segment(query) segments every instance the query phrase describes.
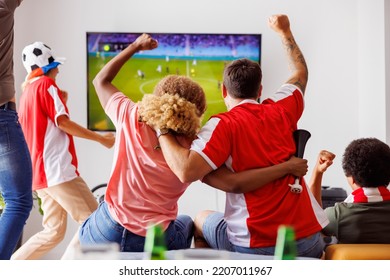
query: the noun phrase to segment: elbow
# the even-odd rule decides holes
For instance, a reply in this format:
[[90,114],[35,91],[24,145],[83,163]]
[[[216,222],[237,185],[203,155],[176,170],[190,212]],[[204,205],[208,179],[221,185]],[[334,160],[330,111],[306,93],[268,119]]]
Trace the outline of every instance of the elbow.
[[177,176],[182,183],[186,183],[188,184],[193,182],[197,180],[198,179],[190,175],[185,173],[180,173],[182,174],[177,174]]
[[208,185],[225,192],[228,193],[232,193],[239,194],[244,193],[246,192],[239,183],[235,182],[234,177],[234,175],[232,179],[228,178],[225,180],[221,180],[217,176],[217,178],[213,175],[211,176],[207,175],[203,177],[202,182]]
[[240,185],[235,183],[233,183],[229,184],[226,188],[227,188],[226,192],[233,193],[237,194],[244,193],[244,192]]
[[241,186],[241,185],[233,181],[231,181],[227,184],[224,184],[220,189],[227,193],[241,194],[246,192],[244,190]]
[[59,115],[56,120],[56,124],[58,128],[65,132],[68,132],[69,125],[70,120],[67,115]]
[[110,79],[105,73],[99,72],[97,74],[92,81],[93,86],[94,84],[95,89],[99,89],[104,87],[106,85],[111,83]]
[[98,88],[100,84],[101,85],[102,84],[102,80],[99,75],[100,74],[96,75],[94,79],[92,81],[93,86],[96,88]]
[[176,173],[176,175],[182,183],[191,183],[200,179],[195,173],[190,171],[191,170],[181,170],[181,171]]
[[240,184],[237,183],[233,181],[232,182],[231,180],[229,184],[225,186],[225,192],[232,193],[245,193],[245,191]]
[[239,194],[246,192],[245,189],[244,184],[247,185],[239,180],[236,180],[236,178],[234,174],[227,174],[225,177],[225,181],[224,185],[223,190],[228,193],[232,193]]

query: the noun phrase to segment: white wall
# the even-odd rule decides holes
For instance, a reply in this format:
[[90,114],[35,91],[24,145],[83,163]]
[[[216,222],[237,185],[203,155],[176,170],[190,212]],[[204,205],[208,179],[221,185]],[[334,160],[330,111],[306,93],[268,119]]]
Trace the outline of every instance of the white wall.
[[383,141],[386,141],[386,74],[385,69],[386,65],[385,46],[386,35],[385,30],[385,2],[381,1],[374,1],[360,0],[358,3],[358,31],[358,92],[357,92],[359,103],[358,102],[359,117],[358,121],[359,127],[359,137],[363,137],[368,135],[376,137]]
[[[341,156],[346,145],[355,138],[373,136],[386,140],[389,134],[388,126],[389,102],[386,109],[385,51],[384,0],[377,1],[363,0],[331,0],[323,1],[301,0],[245,0],[241,1],[227,0],[200,0],[196,1],[170,0],[163,1],[147,0],[113,0],[109,2],[101,0],[25,0],[16,15],[15,34],[15,69],[17,85],[23,81],[25,72],[20,61],[21,52],[24,46],[39,39],[52,47],[57,55],[67,57],[66,65],[61,66],[58,85],[69,92],[69,107],[72,120],[86,126],[86,59],[85,32],[91,31],[166,32],[258,33],[263,33],[262,60],[264,94],[272,92],[288,78],[289,73],[286,60],[279,38],[266,26],[268,16],[277,13],[285,13],[289,15],[293,32],[307,62],[310,71],[306,97],[306,108],[299,125],[311,132],[312,136],[306,147],[305,156],[312,166],[320,149],[328,149],[337,154],[336,160],[325,176],[323,185],[348,188],[341,169]],[[112,151],[89,141],[76,139],[76,144],[81,175],[91,187],[107,181],[111,165]],[[180,201],[180,212],[194,216],[198,211],[207,208],[222,210],[224,205],[223,194],[197,182],[192,185]],[[40,218],[34,209],[25,231],[25,238],[39,230]],[[65,241],[45,258],[58,258],[75,230],[75,223],[71,222]],[[387,34],[387,56],[389,38]],[[387,3],[387,17],[390,9]],[[387,77],[387,91],[390,83]]]

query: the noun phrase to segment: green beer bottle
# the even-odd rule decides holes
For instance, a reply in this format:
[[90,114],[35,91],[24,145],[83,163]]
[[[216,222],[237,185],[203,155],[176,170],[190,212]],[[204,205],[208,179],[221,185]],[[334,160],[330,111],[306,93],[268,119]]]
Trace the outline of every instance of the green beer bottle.
[[288,226],[281,225],[278,229],[277,240],[275,250],[275,259],[278,260],[294,260],[296,257],[297,252],[295,240],[295,233],[293,228]]
[[161,226],[159,225],[154,225],[148,228],[146,236],[145,241],[144,251],[150,254],[150,259],[153,260],[165,260],[165,253],[167,249],[166,246],[164,232]]

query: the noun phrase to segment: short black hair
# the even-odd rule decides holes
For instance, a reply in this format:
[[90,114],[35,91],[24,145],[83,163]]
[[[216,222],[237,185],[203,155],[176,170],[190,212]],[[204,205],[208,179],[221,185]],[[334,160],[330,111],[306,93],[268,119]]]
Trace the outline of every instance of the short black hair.
[[390,147],[385,143],[375,138],[363,138],[352,141],[345,150],[342,161],[342,166],[344,173],[347,177],[353,177],[357,184],[358,184],[362,187],[376,187],[389,185],[390,181]]
[[260,67],[259,63],[252,61],[248,59],[239,59],[235,60],[226,66],[224,70],[223,82],[229,94],[234,98],[257,98],[259,90],[261,85],[262,75],[262,71]]

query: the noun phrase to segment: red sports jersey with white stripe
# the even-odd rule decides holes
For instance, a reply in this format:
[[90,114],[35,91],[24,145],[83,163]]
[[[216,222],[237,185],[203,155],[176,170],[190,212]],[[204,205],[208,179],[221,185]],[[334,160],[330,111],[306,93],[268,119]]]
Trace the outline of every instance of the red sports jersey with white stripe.
[[20,122],[30,151],[33,165],[33,190],[41,189],[69,181],[79,176],[77,169],[77,160],[73,138],[57,127],[56,121],[59,116],[64,115],[68,115],[68,109],[60,97],[60,90],[51,78],[45,76],[41,76],[29,81],[21,97],[19,111]]
[[[198,137],[193,143],[191,149],[197,152],[215,169],[224,164],[236,172],[254,168],[271,166],[286,161],[295,153],[295,144],[292,133],[297,129],[297,123],[303,111],[304,106],[303,95],[299,89],[293,85],[284,85],[274,94],[260,104],[252,100],[245,100],[233,108],[229,112],[220,114],[212,118],[202,129]],[[291,193],[289,185],[294,182],[294,176],[286,176],[265,186],[253,192],[242,194],[226,193],[225,219],[227,223],[229,240],[236,245],[247,247],[263,247],[275,245],[278,226],[282,224],[294,226],[297,238],[303,238],[320,231],[328,222],[325,214],[303,182],[301,182],[305,187],[301,194]]]

